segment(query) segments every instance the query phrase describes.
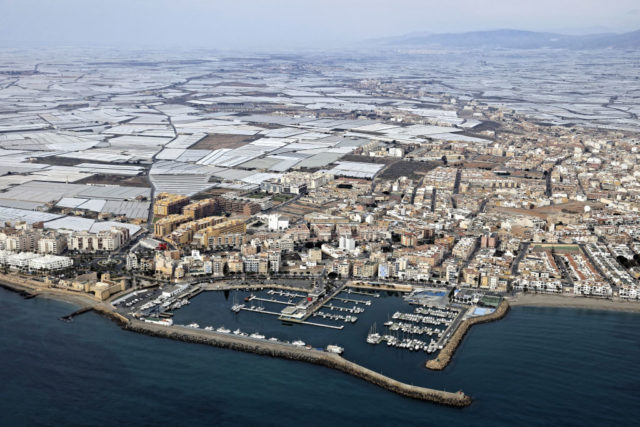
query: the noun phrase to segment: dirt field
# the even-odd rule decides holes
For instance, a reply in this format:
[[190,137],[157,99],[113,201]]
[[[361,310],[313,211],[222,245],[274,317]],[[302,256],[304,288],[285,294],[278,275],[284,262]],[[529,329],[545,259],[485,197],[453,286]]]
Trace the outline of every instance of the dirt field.
[[244,146],[248,143],[258,139],[256,136],[236,135],[228,134],[210,134],[201,140],[189,149],[205,149],[212,150],[226,148],[232,149]]
[[545,220],[549,215],[564,213],[579,214],[584,212],[584,206],[588,205],[595,209],[602,207],[602,204],[589,202],[568,202],[568,203],[546,206],[532,209],[497,207],[496,210],[502,212],[514,213],[538,217]]
[[417,179],[426,173],[434,169],[438,166],[442,165],[442,162],[417,162],[401,160],[389,166],[378,175],[377,179],[396,179],[401,176],[406,176],[412,179]]
[[149,187],[149,183],[146,176],[129,176],[121,175],[99,174],[77,181],[78,184],[94,184],[117,185],[139,187]]
[[[85,160],[81,159],[67,158],[55,156],[50,156],[48,157],[41,157],[34,160],[33,163],[52,165],[59,166],[75,166],[81,163],[88,162]],[[102,163],[100,162],[91,160],[94,163]]]

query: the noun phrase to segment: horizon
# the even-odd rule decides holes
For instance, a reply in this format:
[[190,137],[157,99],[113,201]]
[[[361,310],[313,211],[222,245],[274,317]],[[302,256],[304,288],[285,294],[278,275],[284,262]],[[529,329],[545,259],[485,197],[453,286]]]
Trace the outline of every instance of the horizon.
[[554,2],[550,0],[543,0],[535,4],[515,5],[506,0],[496,0],[479,11],[471,0],[462,0],[454,5],[445,5],[435,1],[401,0],[392,5],[353,0],[346,2],[327,0],[304,5],[292,0],[269,2],[250,0],[233,3],[224,0],[213,4],[200,0],[187,0],[179,5],[167,0],[115,0],[108,3],[89,4],[79,0],[63,0],[55,2],[48,0],[0,0],[0,46],[21,48],[66,46],[132,49],[141,48],[240,50],[312,50],[356,47],[371,40],[399,37],[415,34],[450,34],[480,31],[514,30],[577,35],[632,32],[639,29],[640,10],[634,1],[622,0],[613,5],[599,0]]

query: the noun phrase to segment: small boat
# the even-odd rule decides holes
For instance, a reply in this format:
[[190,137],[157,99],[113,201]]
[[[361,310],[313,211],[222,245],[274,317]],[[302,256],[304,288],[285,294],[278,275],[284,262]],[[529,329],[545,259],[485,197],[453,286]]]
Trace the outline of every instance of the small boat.
[[223,326],[222,326],[218,328],[217,327],[216,332],[223,333],[227,334],[231,332],[231,331]]
[[342,354],[344,352],[344,348],[341,347],[336,345],[329,345],[326,347],[326,351],[332,353],[338,354]]
[[265,336],[258,333],[252,333],[254,334],[249,335],[250,338],[259,339],[265,339]]
[[301,340],[297,340],[292,342],[292,345],[302,347],[303,347],[307,344],[303,341]]

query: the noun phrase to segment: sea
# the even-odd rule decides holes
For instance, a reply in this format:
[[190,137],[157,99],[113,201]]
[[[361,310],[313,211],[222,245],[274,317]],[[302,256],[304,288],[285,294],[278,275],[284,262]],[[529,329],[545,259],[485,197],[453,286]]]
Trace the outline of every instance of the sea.
[[313,425],[520,426],[553,425],[578,426],[638,425],[640,421],[640,315],[633,313],[557,308],[514,307],[502,321],[472,327],[450,364],[443,372],[428,372],[423,366],[427,355],[365,344],[364,339],[374,317],[378,318],[401,304],[395,295],[383,295],[354,323],[337,332],[310,326],[283,326],[268,316],[251,313],[229,314],[228,304],[236,295],[210,292],[202,294],[176,313],[175,322],[220,323],[283,338],[298,337],[316,346],[331,341],[345,346],[345,357],[403,381],[450,391],[462,390],[473,398],[473,405],[460,410],[402,397],[355,378],[320,366],[151,337],[121,330],[116,324],[92,312],[80,316],[68,324],[58,319],[74,311],[74,305],[43,298],[27,299],[0,288],[0,426],[174,425],[178,426],[241,425]]

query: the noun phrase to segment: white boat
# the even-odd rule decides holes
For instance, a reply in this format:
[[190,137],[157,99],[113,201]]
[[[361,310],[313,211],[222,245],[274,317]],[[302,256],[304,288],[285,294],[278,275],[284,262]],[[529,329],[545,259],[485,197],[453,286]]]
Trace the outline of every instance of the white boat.
[[227,334],[231,332],[231,331],[223,326],[222,326],[218,328],[217,327],[216,332],[223,333]]
[[164,318],[147,318],[143,320],[147,323],[150,323],[165,326],[169,326],[173,325],[173,323],[172,319]]
[[265,336],[258,333],[252,333],[254,334],[249,335],[250,338],[259,339],[265,339]]
[[336,345],[329,345],[326,347],[326,351],[332,353],[338,354],[342,354],[344,352],[344,348],[341,347]]
[[376,333],[369,333],[367,337],[367,343],[372,344],[377,344],[380,342],[381,338],[380,334]]
[[376,326],[375,322],[372,326],[366,339],[366,342],[370,344],[379,344],[382,338],[380,334],[376,332]]
[[212,326],[208,326],[204,328],[206,331],[213,331],[213,327]]
[[292,342],[292,345],[302,347],[303,347],[307,344],[303,341],[301,340],[297,340]]
[[243,332],[239,329],[235,329],[237,330],[233,331],[233,334],[238,335],[239,335]]
[[200,327],[199,324],[194,322],[195,323],[192,323],[188,325],[187,326],[191,328],[196,328],[196,329]]

